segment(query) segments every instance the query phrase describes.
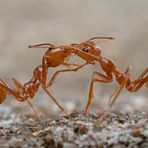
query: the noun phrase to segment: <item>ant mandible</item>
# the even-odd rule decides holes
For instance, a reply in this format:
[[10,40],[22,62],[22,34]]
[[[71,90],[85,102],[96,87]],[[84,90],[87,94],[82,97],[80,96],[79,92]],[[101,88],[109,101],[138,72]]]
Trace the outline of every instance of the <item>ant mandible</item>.
[[[30,45],[29,48],[48,48],[48,49],[45,53],[42,59],[42,64],[36,67],[33,72],[33,76],[28,82],[23,85],[17,80],[14,77],[12,80],[16,88],[17,89],[12,89],[5,81],[0,78],[1,83],[0,84],[0,103],[2,103],[6,98],[6,94],[10,94],[16,98],[18,100],[22,102],[26,101],[33,110],[37,118],[37,112],[30,101],[29,98],[33,98],[39,87],[41,85],[43,89],[48,95],[56,104],[60,109],[63,113],[67,115],[63,108],[47,89],[48,88],[53,84],[58,74],[68,72],[77,71],[86,65],[91,64],[93,64],[93,61],[95,61],[96,57],[90,55],[99,55],[98,50],[94,50],[94,49],[95,48],[91,47],[94,39],[114,39],[111,37],[95,37],[85,42],[78,44],[64,45],[55,46],[55,45],[49,43],[45,43],[33,45]],[[55,73],[52,77],[48,83],[47,82],[47,76],[48,68],[51,67],[56,67],[61,65],[63,65],[69,67],[66,69],[60,70],[56,72]],[[73,54],[78,56],[86,61],[86,63],[80,65],[68,63],[68,60]],[[88,49],[88,48],[92,49],[86,55],[86,49]],[[71,66],[75,66],[75,68],[71,68]]]

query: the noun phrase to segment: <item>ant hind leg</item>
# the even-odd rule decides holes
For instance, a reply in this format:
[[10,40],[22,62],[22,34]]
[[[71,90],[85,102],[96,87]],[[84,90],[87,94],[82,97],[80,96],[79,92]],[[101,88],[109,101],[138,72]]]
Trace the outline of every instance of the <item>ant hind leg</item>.
[[147,90],[148,88],[148,75],[146,75],[148,71],[148,68],[146,68],[138,78],[132,82],[131,82],[127,84],[126,89],[131,92],[135,92],[139,90],[145,83],[146,85]]
[[127,68],[127,70],[125,72],[126,75],[125,78],[120,86],[117,85],[117,83],[113,91],[113,92],[110,97],[109,100],[109,102],[105,110],[100,119],[95,122],[94,127],[99,127],[103,121],[109,113],[111,109],[111,108],[119,95],[129,79],[130,75],[129,74],[129,70],[131,69]]
[[[38,113],[36,109],[33,105],[31,101],[28,99],[26,101],[29,106],[33,111],[36,118],[37,119],[39,120],[40,119],[38,115]],[[23,86],[19,81],[14,78],[12,80],[16,87],[20,92],[23,92]]]

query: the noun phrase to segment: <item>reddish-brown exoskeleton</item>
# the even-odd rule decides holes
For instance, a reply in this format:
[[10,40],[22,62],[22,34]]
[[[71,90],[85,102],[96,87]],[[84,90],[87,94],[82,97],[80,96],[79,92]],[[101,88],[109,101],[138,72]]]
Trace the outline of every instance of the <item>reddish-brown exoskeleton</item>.
[[[11,94],[12,95],[18,100],[22,102],[25,101],[31,106],[37,116],[37,113],[35,109],[29,99],[29,98],[33,98],[39,87],[41,85],[44,90],[63,112],[66,114],[66,113],[63,108],[51,94],[47,89],[48,88],[53,84],[58,74],[73,71],[77,71],[83,67],[88,64],[92,64],[93,61],[97,58],[90,55],[99,55],[98,51],[91,47],[93,42],[90,41],[94,38],[90,39],[90,40],[83,43],[80,43],[78,48],[77,44],[65,45],[56,46],[49,43],[45,43],[33,45],[30,45],[29,48],[48,48],[42,59],[42,64],[36,67],[33,72],[33,76],[28,82],[23,85],[17,80],[14,78],[12,79],[17,89],[12,89],[5,81],[0,78],[0,103],[2,103],[5,99],[7,94]],[[55,73],[52,77],[48,83],[47,82],[47,74],[48,68],[60,66],[61,65],[63,65],[69,67],[66,69],[60,70]],[[86,61],[87,62],[81,65],[71,64],[67,62],[69,58],[72,54],[80,57]],[[99,39],[114,39],[111,37],[96,37]],[[90,47],[91,49],[88,54],[84,53],[87,51],[85,49]],[[90,45],[85,45],[88,41],[88,43],[90,42]],[[71,66],[75,66],[73,67],[71,69]]]
[[[79,56],[87,61],[91,59],[90,58],[94,57],[96,62],[99,62],[102,69],[105,73],[106,74],[103,74],[97,71],[94,72],[92,76],[91,83],[90,87],[88,100],[84,109],[84,115],[86,115],[88,111],[90,105],[93,99],[94,93],[94,83],[96,82],[105,83],[109,83],[113,81],[113,76],[114,76],[117,82],[117,84],[114,89],[109,99],[107,107],[101,117],[95,124],[95,126],[99,126],[110,110],[115,101],[123,88],[125,87],[128,91],[132,92],[136,92],[138,90],[145,84],[146,84],[146,88],[148,89],[148,74],[147,76],[148,71],[148,67],[146,68],[136,80],[132,81],[130,79],[130,75],[129,73],[130,67],[127,68],[124,73],[119,72],[113,62],[110,60],[101,56],[101,49],[96,47],[95,44],[94,40],[99,38],[95,37],[81,44],[76,44],[75,47],[79,48],[77,49],[82,49],[88,54],[84,54]],[[92,52],[93,50],[97,52],[96,53],[92,55]],[[85,46],[85,50],[83,49]],[[94,59],[93,60],[94,62]]]

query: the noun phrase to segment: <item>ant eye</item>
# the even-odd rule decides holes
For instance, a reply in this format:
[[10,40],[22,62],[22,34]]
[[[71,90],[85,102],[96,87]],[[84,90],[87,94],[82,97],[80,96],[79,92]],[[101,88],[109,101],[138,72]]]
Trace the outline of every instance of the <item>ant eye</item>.
[[82,49],[84,52],[88,52],[89,51],[88,48],[84,48]]

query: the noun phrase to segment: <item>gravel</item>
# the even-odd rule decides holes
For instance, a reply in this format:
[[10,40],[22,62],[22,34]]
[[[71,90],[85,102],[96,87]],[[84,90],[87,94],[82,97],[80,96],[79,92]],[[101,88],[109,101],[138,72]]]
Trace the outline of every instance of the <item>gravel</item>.
[[85,147],[94,147],[92,148],[99,147],[132,147],[136,148],[141,147],[148,147],[148,114],[144,112],[139,112],[137,111],[132,113],[116,113],[118,112],[110,113],[108,116],[103,122],[100,127],[96,128],[93,126],[96,121],[99,120],[100,115],[94,114],[90,114],[86,117],[80,112],[75,112],[71,114],[67,117],[63,116],[56,116],[52,119],[41,117],[41,119],[37,120],[32,116],[26,114],[22,116],[0,114],[0,147],[23,148],[34,147],[38,148],[38,147],[42,148],[47,147],[57,147],[72,148],[76,147],[80,148]]

